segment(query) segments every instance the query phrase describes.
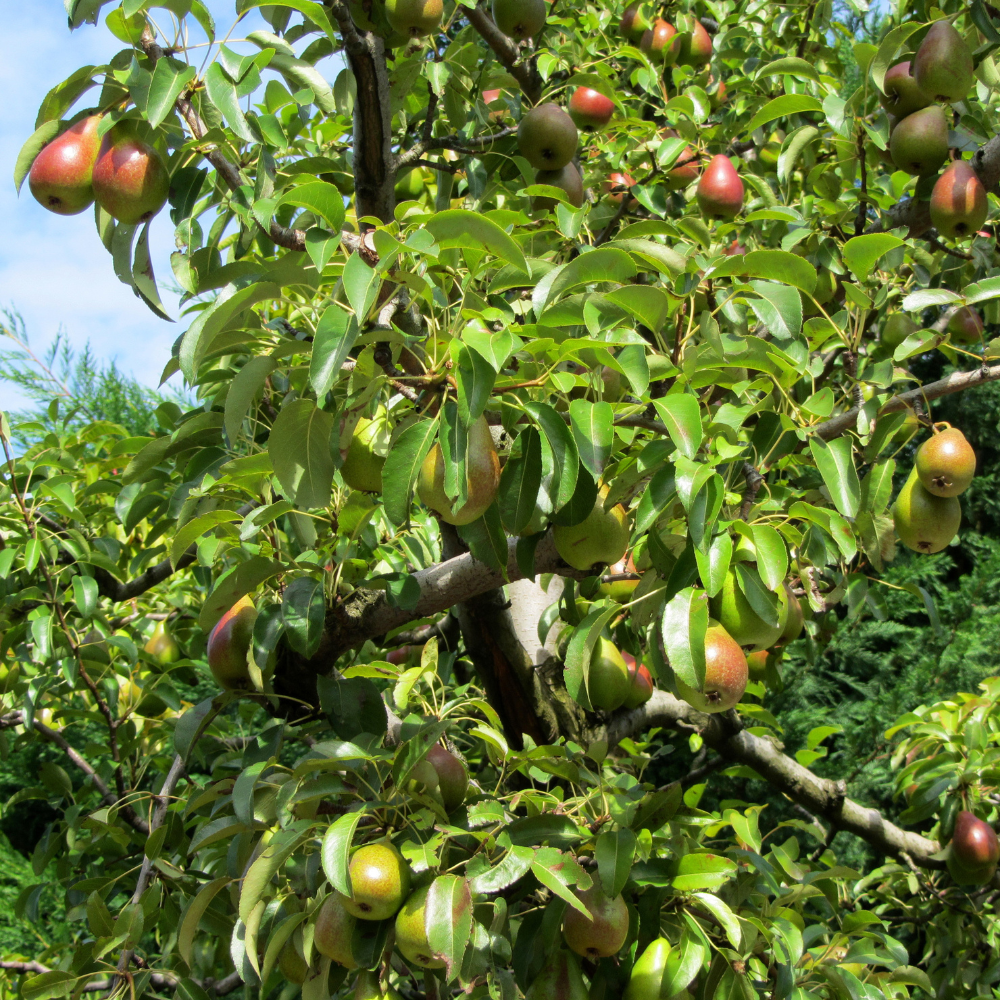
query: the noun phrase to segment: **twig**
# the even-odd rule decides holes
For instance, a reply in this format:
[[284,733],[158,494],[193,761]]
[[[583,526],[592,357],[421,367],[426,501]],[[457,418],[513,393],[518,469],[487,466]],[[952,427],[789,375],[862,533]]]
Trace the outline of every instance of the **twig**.
[[744,461],[742,469],[746,483],[742,497],[739,515],[744,522],[748,519],[757,495],[764,481],[763,475],[749,462]]
[[496,141],[509,137],[517,132],[517,127],[506,127],[495,133],[490,133],[466,139],[457,135],[453,135],[436,139],[425,135],[409,149],[398,156],[396,163],[398,169],[412,164],[426,153],[445,149],[461,152],[467,155],[479,155],[482,147],[487,147]]
[[483,6],[478,6],[465,12],[470,23],[484,39],[498,58],[518,83],[530,104],[537,104],[541,97],[542,81],[533,64],[529,66],[520,61],[520,51],[515,43],[501,32]]
[[929,233],[923,237],[932,249],[942,251],[962,260],[971,261],[975,259],[972,254],[950,247],[943,243],[933,235]]

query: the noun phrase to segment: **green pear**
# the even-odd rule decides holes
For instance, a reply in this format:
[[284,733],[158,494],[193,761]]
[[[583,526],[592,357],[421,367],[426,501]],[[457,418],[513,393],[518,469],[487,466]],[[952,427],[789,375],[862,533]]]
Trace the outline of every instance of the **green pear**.
[[625,703],[630,691],[631,683],[627,666],[618,648],[609,640],[599,637],[593,648],[589,666],[587,690],[593,708],[611,712]]
[[915,466],[918,478],[927,491],[939,497],[957,497],[967,489],[974,477],[976,466],[976,456],[961,430],[945,424],[943,430],[937,430],[938,424],[932,437],[923,442],[916,453]]
[[151,656],[159,665],[164,666],[171,664],[181,658],[181,651],[168,629],[166,621],[158,621],[153,631],[143,650]]
[[388,435],[388,414],[384,407],[380,407],[371,419],[361,418],[358,422],[351,440],[347,455],[341,467],[341,475],[347,485],[353,489],[367,492],[382,493],[382,470],[386,457],[377,453],[376,448],[387,443]]
[[886,72],[883,85],[883,93],[879,95],[879,99],[886,111],[897,118],[902,118],[933,103],[933,97],[927,94],[921,89],[912,73],[912,65],[908,60],[895,65]]
[[973,56],[964,40],[948,20],[938,20],[932,24],[920,45],[913,60],[913,73],[918,87],[935,100],[952,103],[964,100],[974,83],[974,71]]
[[915,468],[899,493],[893,507],[893,517],[897,534],[904,545],[917,552],[928,554],[939,552],[949,544],[958,532],[961,522],[961,507],[957,497],[939,497],[927,491],[921,483]]
[[101,142],[96,132],[101,116],[90,116],[71,126],[50,142],[40,151],[33,162],[28,175],[29,189],[38,202],[50,211],[63,215],[74,215],[83,211],[95,201],[92,183],[94,168]]
[[778,642],[787,623],[788,609],[788,595],[783,587],[777,590],[778,606],[778,625],[770,626],[754,610],[739,585],[739,577],[734,566],[727,573],[720,591],[710,602],[710,613],[739,645],[756,649],[766,649]]
[[534,37],[544,27],[546,20],[546,0],[493,0],[492,7],[493,18],[498,28],[506,35],[518,41]]
[[349,969],[358,967],[353,954],[352,941],[357,918],[347,911],[344,897],[337,892],[332,892],[323,902],[316,916],[314,932],[314,943],[317,950],[326,957]]
[[924,176],[937,172],[948,156],[948,124],[943,109],[936,104],[915,112],[900,121],[892,132],[890,139],[890,150],[893,161],[897,168],[913,175]]
[[954,313],[949,320],[947,330],[952,337],[962,343],[969,344],[977,344],[981,342],[984,325],[983,321],[977,310],[972,306],[963,306]]
[[749,677],[748,664],[742,648],[721,625],[711,619],[705,638],[705,654],[706,668],[703,689],[699,691],[686,683],[679,677],[675,677],[678,694],[696,710],[709,714],[725,712],[737,705],[744,694]]
[[579,138],[577,127],[567,113],[560,107],[552,103],[546,103],[533,108],[522,118],[518,128],[517,139],[519,151],[535,169],[551,171],[560,169],[571,162],[576,152]]
[[782,585],[788,604],[788,611],[785,625],[779,640],[779,645],[783,646],[796,640],[802,633],[804,626],[804,613],[800,602],[786,581]]
[[147,143],[132,135],[127,129],[117,126],[104,135],[93,171],[92,179],[94,196],[99,205],[119,222],[130,225],[137,225],[152,219],[165,204],[169,190],[169,176],[167,167],[158,151]]
[[599,882],[595,880],[591,888],[579,893],[578,898],[589,913],[589,919],[574,907],[566,907],[562,932],[569,948],[577,954],[594,961],[617,954],[624,943],[628,933],[629,917],[627,905],[621,895],[611,898],[605,894]]
[[409,38],[417,38],[434,32],[440,24],[443,13],[443,0],[386,0],[385,7],[387,17],[391,26],[399,33]]
[[[582,206],[584,199],[584,189],[581,175],[574,163],[570,162],[557,170],[540,170],[536,172],[535,183],[554,186],[565,192],[571,205],[577,208]],[[556,199],[542,195],[534,198],[532,202],[532,209],[538,211],[545,211],[553,209],[558,203]]]
[[897,347],[910,335],[921,328],[906,314],[902,312],[894,312],[887,317],[883,326],[880,339],[885,346],[892,349]]
[[385,991],[381,988],[378,971],[361,970],[358,975],[352,1000],[402,1000],[397,990],[387,985]]
[[244,596],[220,618],[208,637],[207,646],[207,660],[211,671],[217,683],[226,690],[248,689],[252,687],[247,658],[252,638],[257,612],[250,597]]
[[465,800],[468,791],[469,779],[467,770],[460,759],[439,744],[435,744],[428,752],[426,758],[436,771],[440,795],[446,810],[450,812],[459,807]]
[[443,453],[439,443],[435,443],[422,464],[417,483],[418,495],[423,503],[437,512],[445,522],[455,525],[468,524],[480,517],[495,499],[499,487],[500,466],[492,435],[485,417],[481,417],[468,429],[468,446],[466,462],[466,473],[468,500],[456,511],[452,511],[452,503],[445,490],[445,466]]
[[300,985],[305,982],[309,971],[308,966],[294,941],[290,939],[283,946],[278,959],[278,967],[285,979],[293,983]]
[[551,956],[526,991],[524,1000],[589,1000],[589,994],[581,972],[577,957],[561,949]]
[[442,960],[435,957],[429,946],[426,922],[426,903],[430,886],[425,886],[414,891],[406,900],[396,917],[395,926],[395,944],[408,963],[427,969],[443,968],[446,963]]
[[623,1000],[670,1000],[662,991],[669,988],[663,981],[667,962],[672,949],[669,940],[661,937],[651,942],[634,964]]
[[411,875],[409,866],[397,849],[388,840],[361,846],[352,856],[349,867],[352,894],[344,900],[344,906],[351,915],[364,920],[385,920],[395,915],[409,895]]
[[553,530],[554,543],[559,554],[566,563],[578,570],[586,570],[599,563],[612,565],[623,557],[627,549],[630,533],[626,510],[618,503],[606,511],[604,501],[610,490],[606,485],[600,489],[592,512],[581,522],[573,526],[556,525]]

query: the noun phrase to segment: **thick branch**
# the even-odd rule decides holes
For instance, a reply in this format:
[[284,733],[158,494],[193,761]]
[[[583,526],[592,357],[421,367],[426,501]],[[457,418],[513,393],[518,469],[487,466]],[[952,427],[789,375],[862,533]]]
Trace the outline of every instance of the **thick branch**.
[[500,30],[482,5],[473,9],[464,11],[469,21],[518,83],[525,96],[532,105],[537,104],[541,97],[542,81],[534,66],[519,61],[521,53],[517,45]]
[[932,857],[940,850],[939,844],[916,833],[904,830],[885,819],[877,810],[866,807],[846,797],[844,783],[821,778],[786,755],[770,740],[755,736],[744,730],[736,732],[732,721],[726,717],[699,713],[686,703],[663,691],[655,691],[649,702],[639,709],[621,714],[608,725],[607,738],[612,745],[627,735],[657,726],[697,728],[708,746],[729,762],[750,767],[773,788],[785,795],[794,803],[842,830],[860,837],[882,854],[900,858],[907,855],[923,868],[944,869],[945,863]]

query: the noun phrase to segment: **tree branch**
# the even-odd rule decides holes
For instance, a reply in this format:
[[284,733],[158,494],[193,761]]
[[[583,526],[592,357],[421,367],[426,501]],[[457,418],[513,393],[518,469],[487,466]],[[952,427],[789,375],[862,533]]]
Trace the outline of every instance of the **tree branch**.
[[542,81],[533,64],[529,65],[520,61],[521,52],[517,45],[500,30],[487,12],[484,6],[478,6],[473,9],[464,11],[469,21],[518,83],[525,96],[532,105],[537,104],[541,97]]
[[397,158],[397,167],[405,167],[416,163],[425,153],[443,149],[453,150],[470,155],[479,155],[482,150],[478,147],[487,147],[495,141],[509,137],[517,132],[517,127],[506,127],[495,133],[490,133],[466,139],[457,134],[437,139],[425,136]]

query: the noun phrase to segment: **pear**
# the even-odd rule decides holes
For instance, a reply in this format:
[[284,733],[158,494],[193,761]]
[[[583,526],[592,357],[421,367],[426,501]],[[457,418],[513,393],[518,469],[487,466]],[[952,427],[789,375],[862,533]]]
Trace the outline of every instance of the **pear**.
[[669,988],[663,981],[667,963],[672,949],[669,940],[661,937],[651,942],[634,964],[623,1000],[662,1000],[668,1000],[668,996],[662,996],[661,991]]
[[358,974],[353,995],[353,1000],[401,1000],[401,994],[389,985],[383,992],[379,979],[378,971],[362,970]]
[[486,418],[481,416],[468,430],[468,446],[466,462],[467,502],[456,511],[452,511],[452,503],[445,491],[445,466],[443,453],[439,443],[435,443],[422,464],[418,479],[418,493],[422,502],[437,512],[445,522],[455,525],[466,525],[479,518],[495,499],[499,487],[500,473],[499,460]]
[[366,920],[385,920],[395,915],[409,895],[411,875],[409,866],[397,849],[388,840],[362,846],[352,856],[349,867],[352,890],[352,895],[344,899],[344,908],[353,916]]
[[629,691],[623,704],[626,709],[634,710],[651,699],[654,688],[653,680],[649,670],[643,664],[638,664],[633,656],[624,651],[620,654],[627,664],[629,680]]
[[587,690],[593,708],[608,711],[613,711],[624,703],[630,691],[630,682],[628,668],[618,648],[609,640],[599,637],[593,648],[589,666]]
[[709,62],[712,54],[712,40],[706,29],[700,20],[695,19],[692,30],[684,34],[677,60],[680,65],[699,67]]
[[939,552],[949,544],[958,532],[961,522],[961,506],[956,497],[939,497],[927,491],[921,483],[914,469],[899,493],[893,507],[893,514],[896,532],[903,544],[914,551],[927,554]]
[[710,714],[724,712],[736,706],[742,697],[748,681],[748,666],[746,657],[741,647],[718,622],[710,619],[705,641],[706,673],[702,692],[693,688],[678,677],[675,678],[679,695],[698,711]]
[[933,436],[922,443],[916,454],[915,465],[918,478],[927,491],[938,497],[957,497],[967,489],[974,477],[976,466],[976,456],[961,430],[945,424],[945,429],[940,431],[935,430]]
[[467,794],[469,781],[467,769],[460,759],[439,744],[435,744],[428,752],[426,758],[433,767],[437,775],[439,792],[446,810],[451,812],[464,802]]
[[181,651],[168,629],[166,621],[157,622],[151,635],[144,647],[144,651],[154,658],[157,664],[164,666],[171,664],[181,658]]
[[443,0],[386,0],[385,9],[390,25],[399,33],[409,38],[417,38],[434,32],[440,24],[443,13]]
[[531,109],[522,119],[518,128],[517,139],[519,151],[532,166],[539,170],[558,170],[568,164],[576,153],[579,139],[577,128],[568,114],[560,107],[550,102]]
[[954,160],[944,171],[935,183],[930,200],[930,213],[932,222],[942,236],[953,239],[962,239],[974,235],[982,228],[988,213],[988,207],[986,191],[977,174],[966,161]]
[[308,965],[292,939],[290,939],[283,946],[278,959],[278,967],[284,978],[290,982],[300,985],[305,982],[309,971]]
[[734,218],[742,208],[744,196],[744,186],[730,160],[727,156],[718,153],[711,160],[701,175],[697,189],[697,201],[702,212],[707,218],[727,220]]
[[749,679],[758,682],[763,681],[765,675],[768,658],[773,654],[768,650],[754,650],[746,655]]
[[526,991],[524,1000],[589,1000],[589,993],[580,969],[578,958],[561,949],[548,960]]
[[641,10],[640,4],[636,1],[626,8],[622,16],[620,24],[620,30],[625,37],[634,43],[639,42],[649,25]]
[[408,962],[426,969],[444,968],[446,962],[435,957],[429,946],[426,924],[426,901],[430,886],[425,886],[414,891],[406,900],[396,917],[395,926],[395,943],[400,952]]
[[[602,191],[607,194],[610,201],[619,205],[626,196],[630,188],[635,185],[636,181],[631,175],[616,171],[609,174],[607,180],[602,183]],[[634,198],[629,197],[629,209],[637,204]]]
[[884,323],[880,337],[883,344],[887,347],[893,349],[899,346],[908,336],[917,331],[919,327],[909,316],[902,312],[896,312],[889,315]]
[[207,643],[207,661],[214,678],[221,687],[228,690],[238,690],[252,687],[247,659],[257,613],[253,603],[248,596],[244,596],[222,616],[210,633]]
[[884,93],[879,95],[879,100],[888,113],[898,118],[902,118],[933,103],[933,97],[922,91],[913,75],[911,62],[905,61],[892,66],[886,73],[883,86]]
[[614,114],[615,106],[613,101],[598,91],[588,87],[581,86],[576,88],[570,100],[569,107],[569,114],[578,128],[594,129],[603,127],[608,124]]
[[[582,206],[584,199],[584,192],[583,181],[579,171],[575,165],[571,162],[556,170],[540,170],[536,172],[535,183],[551,185],[565,191],[571,205],[577,208]],[[538,196],[533,199],[532,208],[537,211],[546,211],[555,207],[558,203],[556,199],[544,196]]]
[[518,41],[534,37],[546,23],[546,0],[493,0],[492,11],[494,21],[504,34]]
[[[666,173],[666,187],[671,191],[683,189],[699,178],[699,170],[695,151],[688,145],[681,153],[677,160],[680,165],[676,165]],[[678,133],[670,128],[662,130],[661,135],[665,138],[679,138]]]
[[622,558],[627,550],[630,533],[626,511],[619,503],[606,510],[603,503],[610,489],[605,485],[600,490],[591,513],[581,522],[573,526],[556,525],[553,530],[553,537],[558,554],[568,564],[578,570],[586,570],[600,563],[613,564]]
[[801,604],[788,583],[784,582],[782,586],[787,600],[788,609],[784,628],[779,639],[779,645],[784,646],[800,637],[804,627],[804,616]]
[[952,103],[964,100],[974,82],[973,56],[963,38],[948,20],[939,20],[932,24],[920,45],[913,60],[913,74],[919,88],[936,100]]
[[352,940],[357,919],[345,908],[345,898],[337,892],[332,892],[322,903],[316,917],[314,932],[314,943],[317,950],[326,957],[349,969],[358,967],[353,955]]
[[897,168],[913,175],[923,176],[935,173],[946,160],[948,153],[948,124],[943,109],[936,104],[915,112],[900,121],[892,132],[890,139],[890,150],[893,162]]
[[351,440],[347,455],[341,467],[341,476],[350,488],[361,491],[377,493],[382,493],[382,469],[386,459],[373,450],[379,438],[388,435],[388,414],[384,407],[380,407],[373,418],[361,418],[358,422]]
[[63,215],[75,215],[85,210],[94,200],[92,181],[94,167],[100,146],[97,130],[100,116],[90,116],[76,123],[47,144],[38,154],[33,162],[28,175],[29,189],[37,201],[51,212]]
[[982,885],[991,880],[1000,860],[1000,842],[993,828],[970,812],[963,809],[956,818],[953,835],[948,850],[947,866],[954,880],[960,884]]
[[593,961],[617,954],[624,943],[628,933],[629,917],[627,906],[621,895],[611,898],[606,896],[599,882],[595,881],[591,888],[579,893],[578,898],[590,915],[589,919],[574,907],[567,907],[564,918],[563,933],[567,944],[572,951]]
[[653,25],[645,30],[639,43],[639,49],[650,56],[653,61],[658,61],[667,66],[672,65],[677,59],[680,52],[681,37],[674,26],[662,19],[658,18]]
[[[604,582],[600,584],[598,589],[601,594],[619,603],[627,603],[632,597],[640,581],[636,579],[627,579]],[[608,567],[606,575],[615,576],[630,574],[638,575],[631,553],[627,558],[618,561]]]
[[711,614],[740,646],[766,649],[779,641],[787,624],[788,614],[788,593],[784,587],[777,590],[779,624],[773,626],[764,621],[754,610],[739,585],[739,578],[734,567],[729,569],[719,592],[710,602]]
[[970,344],[975,344],[980,342],[984,326],[982,319],[977,310],[969,305],[956,310],[949,320],[947,330],[954,338],[963,343]]
[[92,183],[95,198],[102,208],[120,223],[134,225],[146,222],[155,216],[166,202],[169,190],[169,177],[167,167],[158,151],[123,128],[114,127],[104,135],[93,171]]

